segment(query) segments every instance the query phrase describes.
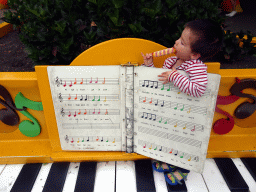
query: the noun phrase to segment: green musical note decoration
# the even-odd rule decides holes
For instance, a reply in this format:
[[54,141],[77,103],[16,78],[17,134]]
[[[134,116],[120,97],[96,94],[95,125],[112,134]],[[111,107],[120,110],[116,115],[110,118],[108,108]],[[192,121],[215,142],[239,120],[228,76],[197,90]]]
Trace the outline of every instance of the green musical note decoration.
[[[22,111],[20,111],[20,112],[31,120],[33,121],[26,120],[22,121],[19,125],[19,129],[22,134],[29,137],[34,137],[39,135],[41,130],[39,122],[26,110]],[[16,95],[15,100],[15,104],[17,108],[21,108],[25,107],[33,110],[42,111],[43,109],[42,102],[36,102],[28,99],[20,92]]]

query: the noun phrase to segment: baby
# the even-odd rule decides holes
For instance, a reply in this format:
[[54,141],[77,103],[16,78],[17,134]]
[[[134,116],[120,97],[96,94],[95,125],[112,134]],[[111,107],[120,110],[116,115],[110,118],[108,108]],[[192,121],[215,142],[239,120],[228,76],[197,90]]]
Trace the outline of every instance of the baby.
[[[163,66],[164,69],[171,69],[170,71],[164,72],[157,77],[160,77],[159,81],[163,81],[163,85],[169,82],[173,82],[174,86],[176,86],[183,92],[191,96],[196,97],[201,97],[204,93],[206,89],[208,81],[207,74],[207,66],[202,62],[213,56],[221,49],[223,38],[223,32],[220,26],[214,22],[209,20],[196,20],[187,23],[182,33],[180,38],[176,41],[173,47],[176,51],[176,57],[171,57],[166,59]],[[152,164],[153,169],[159,172],[165,172],[165,177],[167,182],[172,185],[182,184],[181,181],[186,179],[189,171],[175,166],[160,162],[156,162]],[[145,62],[142,65],[150,67],[154,67],[152,53],[145,54],[141,53]],[[188,75],[188,77],[181,74],[176,70],[181,70],[185,71]]]
[[[158,81],[163,81],[163,85],[169,82],[173,82],[181,91],[191,96],[196,97],[201,97],[205,91],[207,86],[208,79],[207,78],[207,66],[202,62],[205,60],[213,56],[220,50],[222,45],[223,33],[221,27],[217,24],[209,20],[196,20],[190,22],[186,24],[181,36],[175,43],[174,47],[176,51],[176,57],[171,57],[166,59],[163,66],[164,69],[171,69],[171,71],[165,72],[158,76],[161,77]],[[145,54],[141,53],[145,62],[142,65],[150,67],[154,67],[152,53]],[[180,74],[177,70],[182,70],[188,73],[188,77]]]

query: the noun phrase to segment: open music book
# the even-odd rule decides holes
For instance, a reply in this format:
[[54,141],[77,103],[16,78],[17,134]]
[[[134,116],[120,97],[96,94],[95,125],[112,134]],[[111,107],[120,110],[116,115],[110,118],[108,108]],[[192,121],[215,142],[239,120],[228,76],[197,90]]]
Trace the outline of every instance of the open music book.
[[[128,65],[119,66],[51,66],[47,67],[48,74],[58,129],[61,146],[62,150],[83,151],[125,151],[129,153],[133,152],[181,167],[198,172],[202,172],[204,167],[215,108],[220,80],[220,75],[208,73],[208,84],[207,89],[203,96],[199,98],[193,97],[181,92],[173,83],[163,84],[159,80],[158,74],[169,70],[165,69]],[[179,71],[182,75],[188,75],[183,71]]]

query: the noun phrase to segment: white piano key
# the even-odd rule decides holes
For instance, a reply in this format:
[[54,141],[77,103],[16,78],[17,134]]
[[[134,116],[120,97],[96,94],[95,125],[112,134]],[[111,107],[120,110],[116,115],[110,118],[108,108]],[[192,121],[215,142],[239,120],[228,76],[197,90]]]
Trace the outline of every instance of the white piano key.
[[115,163],[114,161],[110,161],[108,162],[98,162],[97,165],[96,172],[95,183],[94,192],[103,192],[101,191],[110,192],[114,192],[115,190]]
[[117,161],[116,164],[116,192],[135,192],[137,191],[136,186],[136,179],[135,166],[134,161]]
[[243,163],[240,158],[232,158],[232,160],[236,166],[243,178],[249,187],[249,191],[252,192],[256,192],[256,183],[255,181],[248,170],[247,169]]
[[66,178],[65,183],[63,187],[63,192],[73,192],[75,189],[76,182],[78,174],[80,163],[77,163],[71,162],[69,166],[68,172]]
[[204,170],[202,174],[206,184],[209,191],[210,192],[230,192],[230,191],[227,185],[218,168],[214,160],[212,159],[206,159],[205,164]]
[[31,192],[42,192],[43,189],[49,173],[52,165],[52,163],[43,163],[39,173],[32,189]]
[[0,191],[3,192],[10,192],[22,168],[24,164],[9,164],[8,166],[7,164],[3,171],[1,175],[0,176]]
[[168,191],[164,175],[164,173],[156,172],[158,171],[153,170],[154,181],[155,183],[156,192],[168,192]]
[[190,172],[187,177],[187,180],[185,182],[188,192],[208,192],[208,190],[203,178],[201,174],[199,173],[193,172],[195,171],[190,171]]

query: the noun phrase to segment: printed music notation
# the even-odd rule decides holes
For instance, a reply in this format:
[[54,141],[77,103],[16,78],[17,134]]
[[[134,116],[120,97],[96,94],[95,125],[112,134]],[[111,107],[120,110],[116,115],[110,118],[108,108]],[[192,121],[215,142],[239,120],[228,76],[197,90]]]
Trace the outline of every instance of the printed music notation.
[[[172,84],[171,83],[163,84],[163,83],[159,81],[145,80],[140,80],[139,82],[139,86],[144,87],[142,88],[158,89],[164,91],[170,91],[177,92],[177,94],[180,94],[181,93],[178,87],[176,87]],[[206,89],[206,90],[202,97],[207,96],[209,96],[211,91],[210,89]]]
[[115,94],[109,95],[96,95],[90,94],[92,95],[75,94],[65,94],[59,93],[58,96],[57,96],[60,102],[67,101],[98,101],[104,101],[102,102],[111,101],[118,101],[119,99],[119,95],[113,95]]
[[139,132],[150,135],[158,137],[162,139],[166,139],[177,142],[184,144],[190,145],[199,148],[201,148],[202,142],[194,139],[189,139],[191,138],[184,137],[177,135],[172,134],[163,132],[163,131],[156,130],[144,127],[139,126],[138,129]]
[[121,137],[105,136],[106,135],[102,136],[82,136],[84,137],[78,136],[73,136],[69,137],[67,134],[64,138],[67,143],[79,143],[96,142],[101,142],[112,143],[121,142]]
[[174,128],[180,127],[184,130],[187,129],[192,131],[190,132],[195,132],[199,131],[203,132],[204,130],[204,126],[202,125],[189,122],[175,119],[169,118],[162,116],[157,115],[155,114],[144,112],[139,112],[139,117],[152,121],[157,122],[161,124],[166,124],[173,125]]
[[100,78],[96,77],[84,78],[59,78],[58,75],[55,79],[55,83],[57,86],[57,87],[61,86],[66,87],[70,87],[78,85],[112,85],[118,85],[119,83],[119,79],[117,78]]
[[198,156],[184,152],[180,151],[170,147],[170,148],[165,147],[151,142],[145,141],[139,139],[138,141],[138,145],[143,147],[144,149],[148,149],[154,151],[159,151],[168,154],[173,155],[180,158],[181,159],[193,162],[199,162],[199,156]]
[[62,116],[75,117],[87,115],[120,115],[120,110],[118,109],[94,109],[96,108],[92,109],[66,109],[62,108],[60,113],[61,115]]
[[120,124],[118,123],[114,124],[116,123],[86,123],[74,124],[70,123],[66,123],[62,125],[62,128],[65,129],[94,129],[92,130],[101,129],[120,129]]
[[207,108],[206,107],[202,107],[191,105],[181,103],[173,102],[165,100],[155,99],[148,97],[140,97],[139,100],[139,102],[144,104],[148,104],[152,106],[160,106],[166,108],[170,108],[177,111],[183,111],[189,113],[187,114],[191,113],[204,114],[205,116],[207,112]]

